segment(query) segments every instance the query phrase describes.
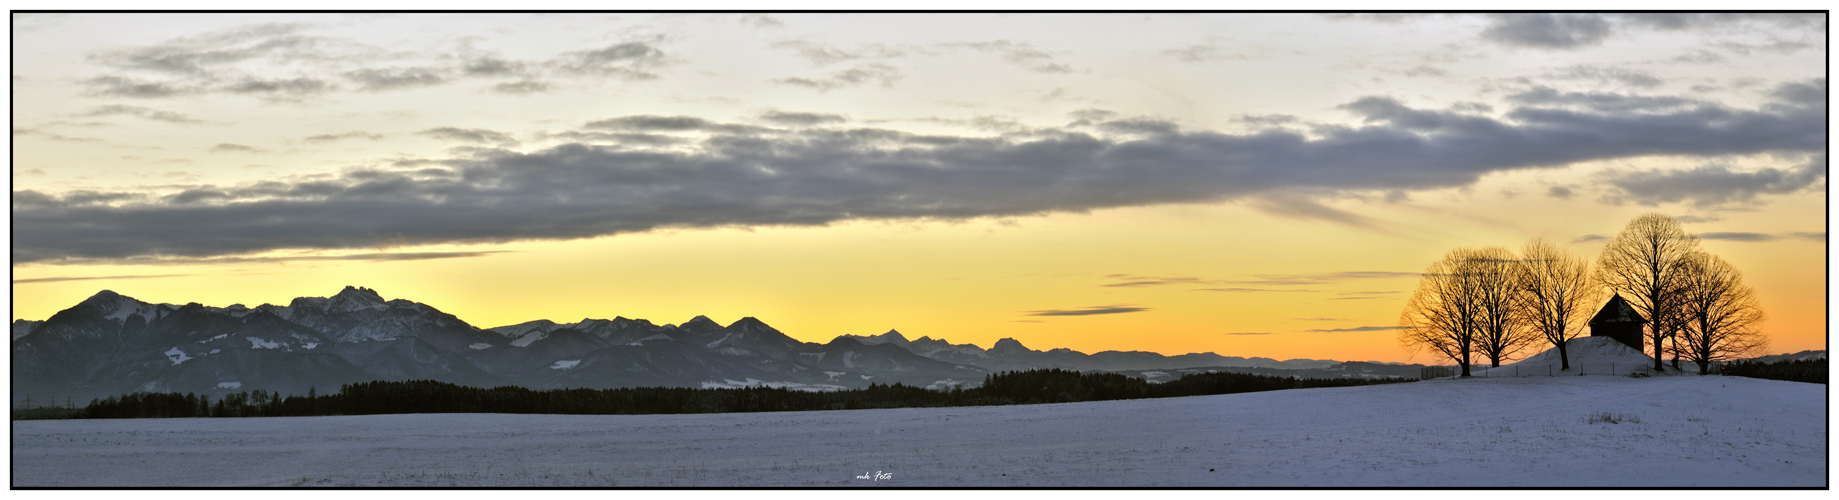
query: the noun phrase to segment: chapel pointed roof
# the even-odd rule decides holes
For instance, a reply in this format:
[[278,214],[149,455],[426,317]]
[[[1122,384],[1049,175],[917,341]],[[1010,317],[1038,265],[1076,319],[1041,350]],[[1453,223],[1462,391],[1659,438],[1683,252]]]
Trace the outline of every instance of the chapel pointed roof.
[[1603,323],[1633,322],[1638,324],[1648,322],[1624,299],[1616,293],[1588,323],[1592,325]]

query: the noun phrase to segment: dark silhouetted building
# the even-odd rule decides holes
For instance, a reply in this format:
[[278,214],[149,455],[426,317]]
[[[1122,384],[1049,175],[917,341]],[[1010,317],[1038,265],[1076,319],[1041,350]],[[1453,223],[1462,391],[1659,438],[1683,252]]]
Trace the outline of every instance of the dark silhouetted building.
[[1617,294],[1608,301],[1605,305],[1589,322],[1592,336],[1603,336],[1612,338],[1638,351],[1644,351],[1643,325],[1647,322],[1628,302]]

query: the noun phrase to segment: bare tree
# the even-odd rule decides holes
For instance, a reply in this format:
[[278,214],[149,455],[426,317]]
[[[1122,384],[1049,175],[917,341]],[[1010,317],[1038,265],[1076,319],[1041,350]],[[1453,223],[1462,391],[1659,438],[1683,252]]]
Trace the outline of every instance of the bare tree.
[[1698,251],[1698,239],[1685,231],[1676,220],[1663,214],[1654,213],[1641,216],[1630,222],[1625,229],[1606,245],[1598,261],[1596,278],[1604,286],[1623,295],[1636,310],[1648,318],[1648,341],[1653,348],[1654,370],[1663,370],[1662,355],[1664,342],[1678,331],[1681,321],[1679,312],[1684,260]]
[[1480,318],[1478,292],[1475,288],[1475,280],[1464,278],[1465,263],[1471,260],[1475,250],[1458,248],[1427,267],[1401,315],[1399,337],[1402,344],[1413,349],[1427,349],[1448,357],[1459,365],[1462,377],[1470,377],[1471,355],[1474,349]]
[[1765,317],[1753,289],[1743,284],[1741,272],[1719,257],[1699,251],[1682,262],[1684,286],[1679,309],[1684,320],[1676,345],[1676,353],[1697,364],[1701,375],[1706,374],[1712,362],[1729,360],[1762,348],[1768,342],[1758,328]]
[[1539,342],[1539,337],[1527,328],[1522,315],[1517,313],[1521,261],[1509,250],[1497,246],[1474,251],[1460,266],[1465,279],[1472,281],[1477,300],[1477,350],[1488,358],[1492,367],[1499,367],[1502,362]]
[[1566,342],[1583,334],[1597,303],[1602,300],[1603,289],[1591,279],[1589,262],[1583,257],[1571,254],[1555,244],[1535,238],[1522,249],[1517,310],[1528,327],[1540,338],[1556,347],[1561,360],[1561,369],[1569,370]]

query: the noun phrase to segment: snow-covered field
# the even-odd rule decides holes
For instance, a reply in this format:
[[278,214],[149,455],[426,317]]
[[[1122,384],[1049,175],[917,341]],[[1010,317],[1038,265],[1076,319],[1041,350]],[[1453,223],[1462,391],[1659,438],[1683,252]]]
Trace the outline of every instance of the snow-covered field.
[[1827,486],[1826,387],[1819,385],[1730,377],[1650,377],[1575,376],[1456,380],[1199,397],[1030,406],[702,415],[596,416],[464,414],[242,419],[20,421],[13,424],[12,486],[957,486],[1637,486]]

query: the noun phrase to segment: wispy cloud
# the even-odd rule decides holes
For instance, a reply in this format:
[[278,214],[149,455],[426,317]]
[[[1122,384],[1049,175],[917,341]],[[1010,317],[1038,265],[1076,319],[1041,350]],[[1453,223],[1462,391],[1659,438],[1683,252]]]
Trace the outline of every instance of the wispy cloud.
[[221,143],[210,148],[210,152],[214,153],[229,152],[258,152],[262,151],[261,149],[246,145],[230,143]]
[[1149,310],[1150,308],[1121,306],[1092,306],[1082,309],[1060,310],[1045,310],[1029,311],[1024,314],[1030,316],[1075,316],[1098,315],[1129,313]]
[[838,71],[822,77],[790,77],[773,80],[774,83],[815,89],[821,93],[841,88],[859,87],[866,84],[875,83],[884,88],[892,88],[895,82],[901,80],[904,76],[898,67],[886,64],[875,63],[857,66],[846,70]]
[[1662,203],[1684,202],[1703,208],[1756,202],[1759,195],[1790,193],[1823,186],[1827,179],[1827,157],[1823,154],[1818,154],[1800,166],[1785,169],[1765,168],[1753,171],[1739,171],[1720,165],[1707,165],[1688,170],[1653,170],[1605,173],[1606,181],[1620,192],[1609,198],[1610,202],[1631,201],[1644,205],[1656,205]]
[[475,143],[516,144],[518,141],[508,134],[501,132],[485,129],[468,129],[453,127],[439,127],[418,132],[418,134],[445,140]]
[[1422,273],[1414,272],[1370,271],[1346,271],[1338,272],[1311,274],[1296,274],[1284,275],[1274,274],[1254,275],[1259,279],[1249,280],[1229,281],[1235,283],[1266,285],[1319,285],[1354,280],[1418,277]]
[[1284,218],[1325,221],[1363,229],[1378,229],[1380,225],[1379,221],[1361,215],[1327,206],[1309,198],[1291,193],[1271,193],[1249,199],[1250,207],[1263,213]]
[[1304,332],[1319,333],[1359,332],[1389,331],[1402,329],[1405,327],[1395,326],[1360,326],[1360,327],[1329,329],[1316,329],[1304,330]]
[[161,275],[135,275],[113,276],[79,277],[56,277],[21,279],[16,279],[12,280],[13,284],[45,283],[56,282],[81,281],[94,280],[119,280],[148,279],[189,276],[194,276],[194,274],[165,274]]
[[1238,293],[1289,292],[1318,292],[1321,290],[1305,289],[1276,289],[1254,288],[1240,288],[1235,287],[1231,288],[1208,288],[1192,289],[1191,291]]
[[194,124],[203,123],[203,121],[177,112],[149,108],[140,106],[122,105],[105,105],[92,108],[85,116],[131,116],[149,120],[180,124]]
[[1767,234],[1750,232],[1707,232],[1696,234],[1699,239],[1745,242],[1767,242],[1779,239],[1777,236]]
[[1748,232],[1706,232],[1695,234],[1699,239],[1709,240],[1743,242],[1772,242],[1787,239],[1794,239],[1810,241],[1826,241],[1826,232],[1790,232],[1775,234]]
[[1044,73],[1068,73],[1074,71],[1071,67],[1057,60],[1054,55],[1039,49],[1028,43],[1009,40],[996,40],[983,42],[959,42],[944,44],[947,48],[967,48],[984,52],[999,54],[1004,61],[1012,65],[1032,71]]
[[1112,274],[1104,277],[1106,278],[1121,281],[1099,285],[1103,287],[1142,287],[1200,283],[1204,280],[1194,277],[1157,277],[1122,274]]
[[335,134],[322,134],[310,136],[302,139],[304,142],[318,144],[330,143],[350,139],[382,140],[384,136],[380,134],[358,131]]

